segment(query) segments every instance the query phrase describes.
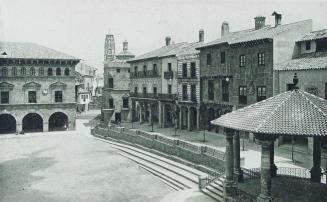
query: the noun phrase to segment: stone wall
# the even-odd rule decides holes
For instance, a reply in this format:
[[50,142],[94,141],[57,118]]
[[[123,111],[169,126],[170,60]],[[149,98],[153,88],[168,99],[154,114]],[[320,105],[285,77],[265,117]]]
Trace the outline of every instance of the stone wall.
[[148,148],[152,150],[158,151],[171,156],[180,158],[199,165],[199,169],[201,169],[201,165],[214,169],[218,169],[224,167],[224,152],[212,147],[188,142],[156,134],[152,134],[137,130],[126,130],[123,128],[101,128],[98,126],[92,130],[92,134],[104,138],[108,137],[114,139],[123,141]]

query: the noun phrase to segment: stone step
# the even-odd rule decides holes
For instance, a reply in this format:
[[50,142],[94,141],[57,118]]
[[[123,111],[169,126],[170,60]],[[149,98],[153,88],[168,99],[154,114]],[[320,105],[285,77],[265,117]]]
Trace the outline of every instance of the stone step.
[[202,192],[212,198],[220,202],[223,202],[223,197],[221,197],[221,196],[214,193],[206,189],[202,189]]
[[223,184],[219,185],[215,183],[211,183],[211,184],[207,186],[210,186],[216,189],[221,192],[223,192],[223,185],[221,185]]
[[211,192],[212,192],[222,197],[223,195],[223,191],[218,188],[218,189],[215,187],[211,185],[209,185],[205,188],[208,190]]
[[158,166],[163,168],[167,170],[183,177],[197,184],[198,182],[198,176],[190,173],[178,167],[166,163],[148,156],[132,151],[131,151],[127,149],[117,148],[118,149],[130,155],[134,156],[150,163]]
[[198,185],[192,181],[180,175],[170,171],[160,166],[156,165],[137,157],[128,154],[123,152],[118,152],[123,156],[147,168],[155,171],[158,173],[159,173],[167,179],[172,180],[182,185],[186,188],[197,189],[198,187]]

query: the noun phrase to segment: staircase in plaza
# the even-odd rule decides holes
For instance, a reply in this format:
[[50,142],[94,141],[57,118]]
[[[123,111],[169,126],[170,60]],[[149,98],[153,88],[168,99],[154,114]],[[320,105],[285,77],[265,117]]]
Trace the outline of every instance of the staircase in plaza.
[[[199,176],[202,176],[202,178],[208,178],[208,174],[193,168],[177,162],[149,152],[124,144],[115,141],[105,140],[101,138],[96,138],[99,140],[104,141],[108,143],[114,148],[118,149],[120,154],[125,157],[137,163],[140,167],[149,172],[155,176],[159,178],[165,183],[171,187],[176,190],[193,189],[199,189]],[[223,201],[223,188],[222,184],[223,180],[221,177],[211,182],[201,189],[203,193],[219,201]]]

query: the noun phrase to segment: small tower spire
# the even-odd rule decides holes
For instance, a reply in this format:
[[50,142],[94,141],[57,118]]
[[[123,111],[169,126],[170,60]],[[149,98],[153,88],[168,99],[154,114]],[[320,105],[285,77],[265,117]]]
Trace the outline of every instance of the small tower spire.
[[105,38],[104,51],[104,61],[111,61],[115,59],[115,44],[114,35],[109,32],[106,36]]

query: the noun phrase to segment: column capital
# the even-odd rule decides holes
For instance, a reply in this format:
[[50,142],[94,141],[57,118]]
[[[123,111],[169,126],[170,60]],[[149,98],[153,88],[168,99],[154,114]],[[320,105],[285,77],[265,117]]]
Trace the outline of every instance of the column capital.
[[255,133],[254,135],[256,140],[257,140],[256,142],[261,145],[267,146],[271,146],[269,145],[271,144],[279,137],[275,135],[267,134]]
[[224,128],[224,133],[227,139],[227,135],[228,136],[232,137],[234,135],[235,131],[234,129],[228,128]]

